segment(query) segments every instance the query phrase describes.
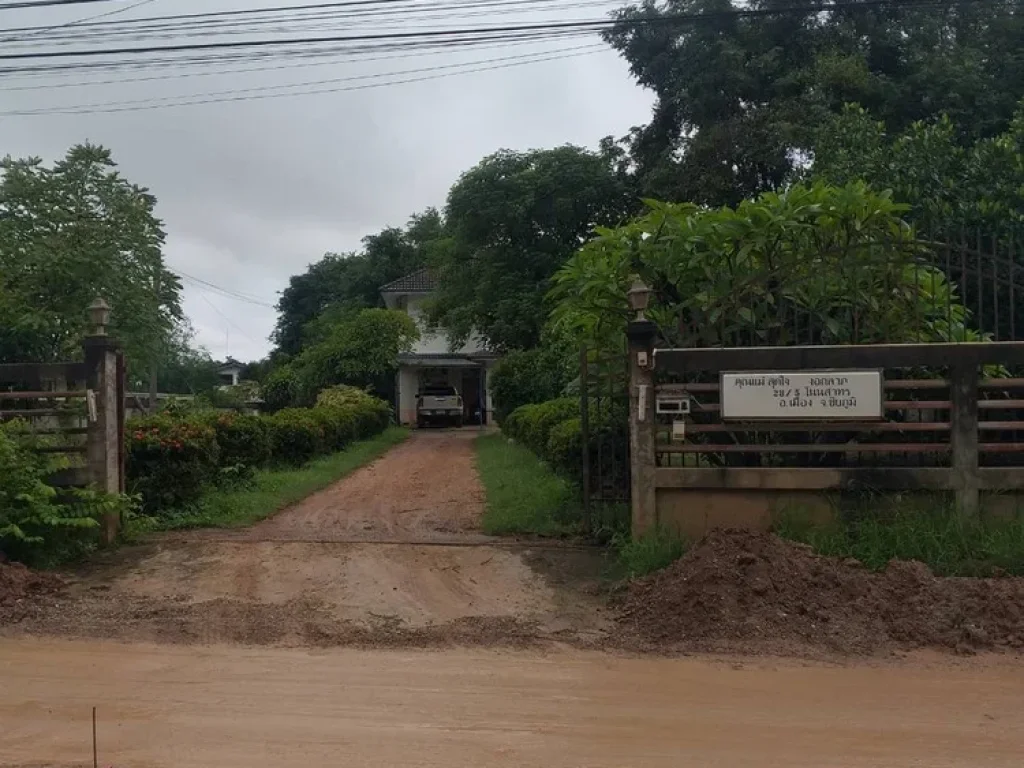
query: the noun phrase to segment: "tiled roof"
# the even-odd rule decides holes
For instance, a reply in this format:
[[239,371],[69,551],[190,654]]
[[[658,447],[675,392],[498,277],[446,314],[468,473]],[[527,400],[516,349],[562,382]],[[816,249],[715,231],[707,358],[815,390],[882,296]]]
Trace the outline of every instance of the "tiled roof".
[[380,288],[381,293],[425,293],[434,291],[437,287],[437,281],[426,267],[389,283]]

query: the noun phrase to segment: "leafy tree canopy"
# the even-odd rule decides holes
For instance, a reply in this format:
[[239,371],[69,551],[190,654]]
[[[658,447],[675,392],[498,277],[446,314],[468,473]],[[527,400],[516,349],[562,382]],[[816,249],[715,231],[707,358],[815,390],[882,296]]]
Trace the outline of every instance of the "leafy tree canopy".
[[527,152],[502,151],[488,157],[462,176],[450,191],[445,215],[450,241],[435,251],[433,262],[442,285],[432,311],[432,320],[448,329],[457,343],[465,340],[474,329],[496,350],[527,348],[537,345],[546,312],[545,299],[551,277],[589,237],[596,226],[619,223],[630,211],[632,200],[627,182],[616,172],[611,155],[597,154],[572,146]]
[[72,147],[64,158],[48,168],[39,158],[2,160],[0,187],[0,361],[53,361],[77,356],[87,321],[85,309],[99,295],[112,304],[112,331],[125,347],[129,361],[144,364],[151,360],[182,318],[179,281],[164,265],[161,250],[165,238],[161,223],[154,215],[155,199],[148,191],[127,181],[117,171],[109,150],[88,144]]
[[[849,102],[860,103],[890,130],[901,131],[914,122],[944,113],[949,115],[958,141],[989,137],[1004,131],[1024,90],[1024,19],[1019,0],[973,3],[945,0],[929,5],[838,3],[824,11],[810,3],[807,11],[794,12],[792,0],[668,0],[664,2],[645,1],[620,10],[621,21],[657,20],[649,24],[619,23],[604,38],[625,57],[639,83],[655,92],[657,100],[652,121],[622,141],[642,196],[729,206],[781,185],[803,152],[812,147],[817,127]],[[671,22],[671,16],[708,14],[707,20]],[[770,11],[774,8],[778,14],[737,16],[732,11]]]
[[932,236],[955,235],[962,230],[982,229],[987,235],[1024,235],[1024,107],[1023,103],[1006,132],[965,145],[961,144],[954,122],[947,116],[928,122],[917,122],[900,132],[890,132],[862,108],[853,106],[826,122],[819,134],[809,175],[832,183],[843,184],[855,179],[863,179],[877,189],[890,189],[894,197],[910,204],[908,217],[922,231]]
[[681,346],[825,344],[860,342],[905,342],[977,339],[977,334],[969,329],[971,317],[940,269],[930,265],[927,252],[901,217],[906,207],[858,182],[843,187],[794,185],[782,193],[766,193],[735,208],[703,209],[693,205],[650,202],[647,213],[624,227],[603,230],[557,274],[553,293],[558,303],[552,319],[556,326],[588,341],[619,349],[629,313],[626,294],[634,274],[639,274],[654,290],[649,314],[670,344]]
[[271,408],[312,404],[322,390],[338,385],[345,385],[387,393],[392,389],[398,354],[409,350],[419,335],[415,321],[402,311],[374,308],[354,311],[339,319],[328,329],[324,329],[322,337],[318,342],[307,346],[293,360],[270,373],[264,383],[264,397]]
[[330,309],[335,320],[352,310],[379,306],[380,300],[379,290],[381,286],[423,267],[439,241],[443,238],[443,222],[437,210],[428,209],[424,214],[413,216],[405,229],[388,228],[363,240],[363,252],[340,254],[329,253],[302,274],[292,277],[278,304],[279,316],[273,338],[280,352],[290,355],[298,354],[307,338],[308,326]]

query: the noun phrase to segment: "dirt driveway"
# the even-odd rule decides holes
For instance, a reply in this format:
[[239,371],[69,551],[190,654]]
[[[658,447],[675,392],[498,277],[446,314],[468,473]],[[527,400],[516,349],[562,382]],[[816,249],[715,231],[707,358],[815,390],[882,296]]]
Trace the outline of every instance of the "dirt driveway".
[[17,627],[18,633],[168,642],[228,642],[298,646],[434,645],[451,642],[520,644],[545,637],[589,644],[601,641],[605,626],[604,609],[593,588],[601,568],[600,558],[591,552],[549,550],[492,540],[479,532],[485,497],[475,469],[473,442],[477,431],[420,431],[379,460],[267,521],[240,531],[207,530],[160,537],[153,544],[123,549],[78,573],[70,592]]

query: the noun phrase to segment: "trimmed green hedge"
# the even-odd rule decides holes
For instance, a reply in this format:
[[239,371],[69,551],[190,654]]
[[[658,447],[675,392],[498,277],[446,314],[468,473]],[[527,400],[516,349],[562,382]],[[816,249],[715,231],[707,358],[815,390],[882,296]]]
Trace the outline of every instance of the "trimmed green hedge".
[[362,397],[355,396],[307,409],[291,408],[266,416],[211,412],[173,415],[166,413],[132,420],[126,428],[127,484],[129,493],[140,496],[144,513],[155,516],[172,514],[197,502],[205,490],[219,483],[244,479],[257,469],[269,466],[300,466],[318,456],[339,451],[355,441],[365,439],[384,431],[391,422],[390,408],[382,401],[362,393]]
[[[561,398],[543,403],[522,406],[511,413],[502,425],[503,432],[512,439],[528,448],[561,474],[578,483],[582,482],[583,456],[583,443],[579,400],[574,398]],[[629,465],[626,461],[628,437],[627,416],[623,408],[609,408],[607,404],[592,403],[589,410],[590,428],[589,462],[592,477],[601,476],[606,483],[626,488]]]

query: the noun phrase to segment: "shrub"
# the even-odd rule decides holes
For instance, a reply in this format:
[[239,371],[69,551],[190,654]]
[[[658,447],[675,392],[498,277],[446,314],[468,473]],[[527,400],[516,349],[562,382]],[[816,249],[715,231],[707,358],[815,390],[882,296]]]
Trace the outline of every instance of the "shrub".
[[508,420],[510,422],[506,431],[509,436],[529,448],[537,455],[546,458],[548,440],[550,431],[557,425],[569,419],[579,417],[579,401],[571,398],[562,398],[541,403],[523,406],[511,414]]
[[581,421],[580,417],[574,417],[555,425],[550,431],[544,456],[548,462],[555,470],[567,475],[574,476],[579,474],[582,461],[582,440]]
[[34,440],[23,433],[24,425],[18,421],[0,425],[0,520],[0,550],[14,559],[37,562],[60,549],[68,550],[70,542],[82,543],[91,539],[92,529],[98,529],[98,517],[104,510],[105,495],[84,491],[71,491],[63,496],[46,483],[47,476],[57,469],[57,463],[51,456],[37,452]]
[[345,406],[364,407],[373,407],[381,401],[364,390],[349,385],[338,385],[321,391],[318,395],[316,401],[316,407],[341,407]]
[[297,466],[301,465],[327,449],[326,431],[320,420],[308,409],[289,408],[280,411],[268,418],[272,462]]
[[215,429],[201,417],[177,418],[163,413],[130,421],[126,429],[126,467],[129,493],[140,495],[143,512],[150,514],[156,514],[188,505],[198,500],[204,488],[218,477],[219,453]]
[[524,405],[544,402],[560,397],[575,373],[569,369],[576,359],[568,350],[547,346],[510,352],[499,361],[490,375],[490,384],[498,422],[503,423],[512,412]]
[[271,452],[269,426],[265,418],[250,414],[212,412],[203,415],[203,420],[214,429],[216,442],[219,448],[218,465],[221,469],[235,469],[239,468],[256,469],[269,464]]
[[268,374],[262,386],[263,398],[265,406],[272,413],[295,405],[299,398],[299,381],[297,373],[290,365],[283,365]]
[[323,431],[324,449],[330,451],[340,450],[363,435],[359,434],[357,418],[353,409],[344,407],[317,407],[310,410],[310,415],[321,427]]

